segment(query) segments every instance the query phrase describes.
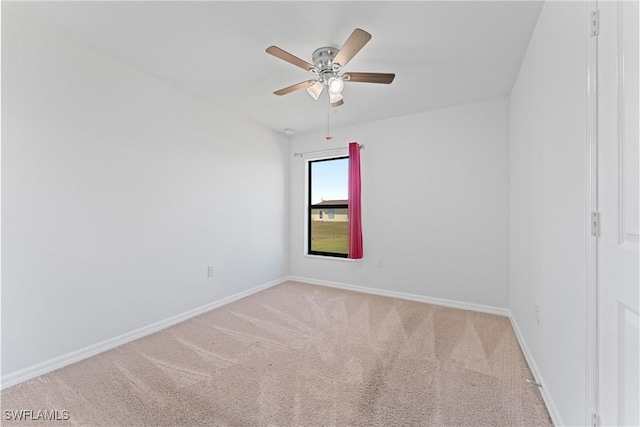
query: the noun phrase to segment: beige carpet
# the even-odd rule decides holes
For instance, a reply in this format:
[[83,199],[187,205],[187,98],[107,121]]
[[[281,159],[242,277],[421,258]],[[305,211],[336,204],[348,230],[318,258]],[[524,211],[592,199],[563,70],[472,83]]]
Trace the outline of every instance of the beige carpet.
[[[275,425],[376,425],[465,426],[552,425],[538,389],[524,380],[532,378],[508,319],[504,317],[310,285],[288,282],[212,311],[155,334],[2,391],[2,424],[123,426],[232,425],[244,426]],[[69,421],[20,423],[6,421],[4,410],[68,410]]]

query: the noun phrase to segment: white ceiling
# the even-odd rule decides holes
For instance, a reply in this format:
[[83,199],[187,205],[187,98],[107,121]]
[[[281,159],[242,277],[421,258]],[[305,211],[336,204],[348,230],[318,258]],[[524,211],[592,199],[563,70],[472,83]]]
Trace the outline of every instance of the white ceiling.
[[[3,1],[2,10],[20,14],[84,45],[212,102],[237,111],[280,132],[291,127],[299,134],[324,129],[329,111],[333,128],[505,96],[510,92],[541,8],[542,2],[457,2],[180,2],[40,2],[8,3]],[[265,53],[267,46],[276,45],[309,62],[315,48],[330,45],[340,47],[356,27],[373,34],[372,39],[346,67],[345,71],[374,72],[393,72],[397,76],[391,85],[348,83],[344,91],[345,105],[330,110],[327,100],[313,101],[304,90],[280,97],[273,95],[273,91],[312,78],[312,74]],[[3,19],[10,19],[11,14],[3,13]]]

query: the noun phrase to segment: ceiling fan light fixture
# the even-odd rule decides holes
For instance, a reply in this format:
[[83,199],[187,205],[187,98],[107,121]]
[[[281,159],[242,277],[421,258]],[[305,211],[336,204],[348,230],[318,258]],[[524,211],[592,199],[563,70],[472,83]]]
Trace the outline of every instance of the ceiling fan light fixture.
[[334,106],[338,106],[343,104],[343,102],[341,102],[343,99],[343,95],[339,94],[335,94],[329,93],[329,100],[331,105]]
[[329,92],[334,95],[341,94],[344,88],[344,82],[341,78],[333,76],[334,77],[330,77],[327,83]]
[[345,81],[364,83],[389,84],[394,80],[395,74],[387,73],[352,72],[340,74],[346,64],[371,40],[371,35],[362,29],[356,28],[341,48],[333,47],[321,47],[315,50],[312,55],[313,64],[303,60],[276,46],[271,46],[266,49],[267,53],[311,73],[315,76],[313,80],[307,80],[273,92],[279,96],[305,89],[311,98],[317,101],[322,94],[326,85],[331,106],[336,107],[344,104],[342,93],[344,88]]
[[310,87],[306,89],[308,94],[315,100],[317,101],[319,99],[320,95],[322,92],[324,87],[320,81],[318,81],[315,83]]

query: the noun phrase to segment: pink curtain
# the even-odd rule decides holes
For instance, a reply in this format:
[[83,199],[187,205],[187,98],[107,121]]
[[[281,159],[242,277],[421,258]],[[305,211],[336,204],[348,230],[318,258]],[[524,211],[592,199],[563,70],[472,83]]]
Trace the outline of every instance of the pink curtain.
[[360,149],[359,144],[352,141],[349,145],[348,185],[348,202],[349,224],[349,253],[348,257],[352,259],[361,259],[363,256],[363,245],[361,221],[361,184],[360,161]]

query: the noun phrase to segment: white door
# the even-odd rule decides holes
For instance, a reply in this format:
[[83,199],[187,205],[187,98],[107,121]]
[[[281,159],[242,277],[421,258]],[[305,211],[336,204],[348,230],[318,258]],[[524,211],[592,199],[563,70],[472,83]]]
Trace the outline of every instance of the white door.
[[600,237],[598,241],[598,414],[601,425],[622,426],[640,426],[639,393],[639,275],[639,110],[638,64],[639,58],[638,30],[639,14],[637,1],[599,1],[600,25],[598,44],[598,209],[600,213]]

